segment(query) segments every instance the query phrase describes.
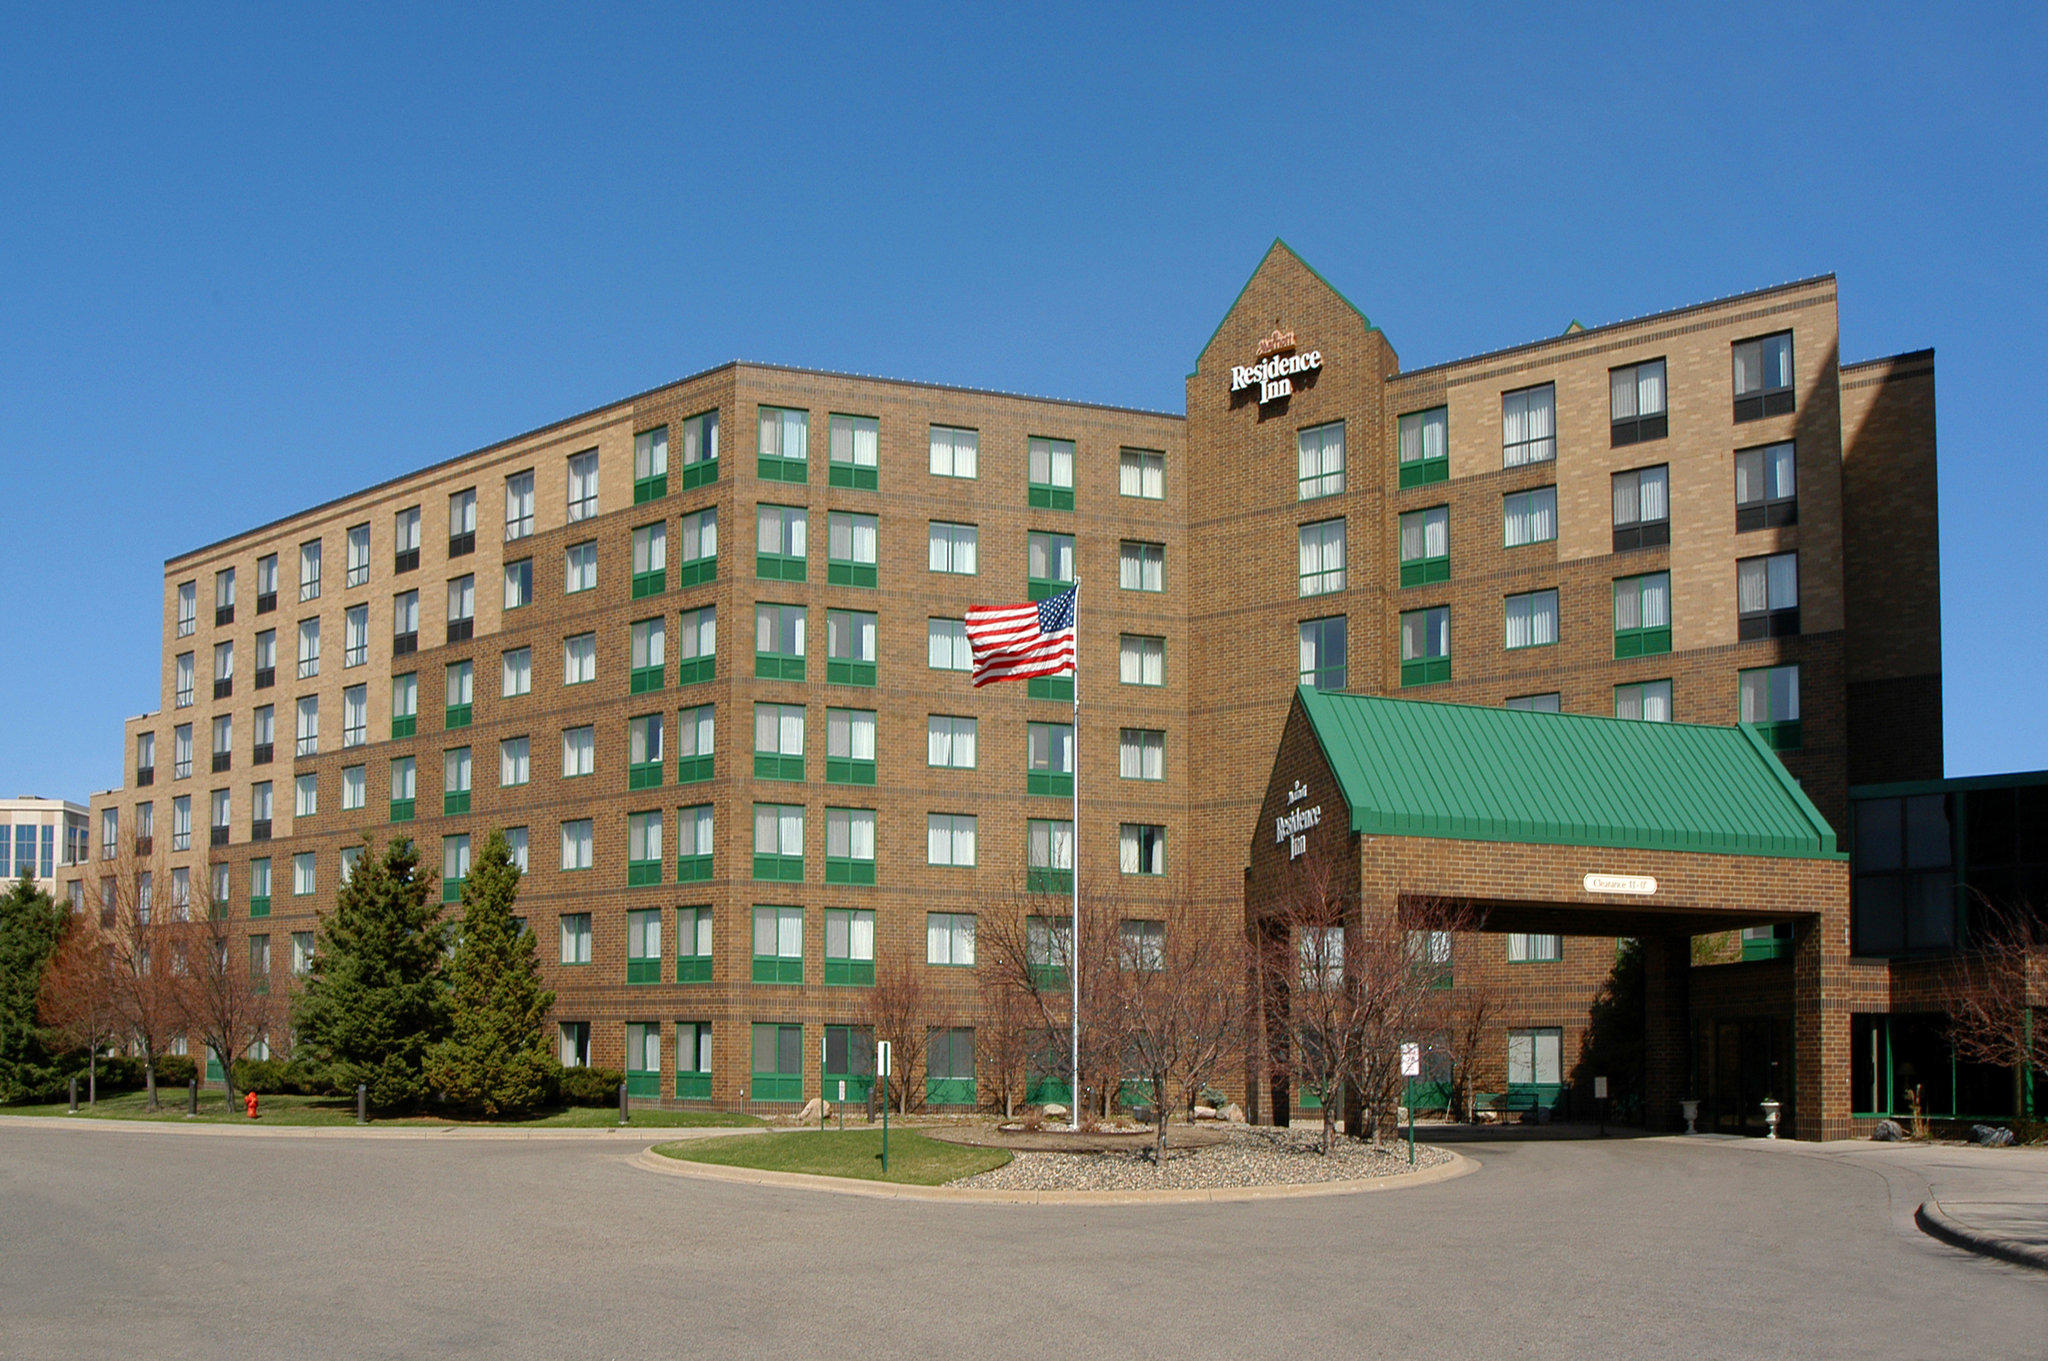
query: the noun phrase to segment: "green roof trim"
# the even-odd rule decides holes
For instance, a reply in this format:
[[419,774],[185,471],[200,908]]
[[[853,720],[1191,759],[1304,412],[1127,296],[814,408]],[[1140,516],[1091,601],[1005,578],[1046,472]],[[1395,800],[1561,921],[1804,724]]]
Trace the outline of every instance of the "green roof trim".
[[1363,834],[1810,859],[1844,859],[1834,831],[1753,728],[1661,723],[1300,690],[1297,699],[1350,807],[1352,831]]
[[1328,280],[1280,238],[1276,237],[1258,265],[1250,274],[1208,338],[1198,352],[1197,369],[1189,373],[1188,377],[1193,377],[1200,372],[1199,366],[1213,345],[1223,326],[1234,312],[1252,282],[1274,254],[1283,251],[1357,315],[1368,331],[1377,330],[1366,314]]
[[1851,800],[1887,797],[1906,797],[1929,794],[2048,785],[2048,771],[2006,772],[1972,776],[1952,777],[1936,780],[1907,781],[1853,786],[1847,791]]

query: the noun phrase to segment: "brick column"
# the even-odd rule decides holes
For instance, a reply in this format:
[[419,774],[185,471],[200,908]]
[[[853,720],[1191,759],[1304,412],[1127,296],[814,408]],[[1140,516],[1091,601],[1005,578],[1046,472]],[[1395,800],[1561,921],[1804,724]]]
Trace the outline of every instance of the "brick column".
[[1801,917],[1794,923],[1794,1086],[1796,1105],[1789,1134],[1804,1141],[1852,1138],[1849,1040],[1847,927],[1846,910]]
[[1690,935],[1665,933],[1642,937],[1645,975],[1645,1128],[1652,1132],[1676,1132],[1684,1129],[1679,1100],[1690,1096],[1691,1042],[1689,999],[1691,944]]

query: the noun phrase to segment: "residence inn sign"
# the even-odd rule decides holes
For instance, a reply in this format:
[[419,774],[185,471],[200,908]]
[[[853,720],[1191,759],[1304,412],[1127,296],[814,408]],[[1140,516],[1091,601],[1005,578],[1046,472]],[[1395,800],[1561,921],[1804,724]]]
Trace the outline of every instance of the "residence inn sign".
[[1313,350],[1303,354],[1295,353],[1296,339],[1293,332],[1276,329],[1257,345],[1258,361],[1251,366],[1233,366],[1231,370],[1231,391],[1233,395],[1256,384],[1259,389],[1259,401],[1262,405],[1293,393],[1292,375],[1318,371],[1322,364],[1320,351]]

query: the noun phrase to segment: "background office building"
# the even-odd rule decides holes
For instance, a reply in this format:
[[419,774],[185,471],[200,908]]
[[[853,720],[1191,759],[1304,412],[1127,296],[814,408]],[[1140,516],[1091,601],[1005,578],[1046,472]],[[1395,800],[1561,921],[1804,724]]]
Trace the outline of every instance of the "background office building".
[[[137,853],[218,883],[253,937],[310,931],[358,848],[409,835],[454,900],[473,849],[503,827],[527,872],[519,910],[539,936],[566,1059],[622,1066],[643,1095],[726,1104],[817,1095],[879,968],[922,969],[947,1040],[935,1094],[973,1100],[976,918],[1033,886],[1100,885],[1130,914],[1245,913],[1246,853],[1297,687],[1645,721],[1754,726],[1829,825],[1847,827],[1851,787],[1942,777],[1932,353],[1841,362],[1834,278],[1826,276],[1410,371],[1364,314],[1276,242],[1198,356],[1182,415],[732,363],[413,473],[170,560],[163,581],[162,709],[125,724],[123,787],[93,797],[94,875],[135,871]],[[1455,969],[1498,971],[1515,987],[1508,1028],[1554,1028],[1564,1068],[1615,955],[1612,936],[1461,936]],[[1080,581],[1080,734],[1064,680],[972,689],[962,620],[968,605],[1041,597]],[[1788,986],[1694,986],[1689,1024],[1743,1023],[1725,1065],[1799,1064]],[[1753,927],[1723,972],[1793,970],[1803,916]],[[1858,1011],[1889,1009],[1883,958],[1858,961]],[[1825,962],[1831,989],[1850,961],[1832,944]],[[1083,807],[1078,847],[1069,800],[1077,767]]]
[[60,871],[87,863],[87,807],[64,800],[26,796],[0,800],[0,883],[12,884],[27,874],[45,893],[58,894]]

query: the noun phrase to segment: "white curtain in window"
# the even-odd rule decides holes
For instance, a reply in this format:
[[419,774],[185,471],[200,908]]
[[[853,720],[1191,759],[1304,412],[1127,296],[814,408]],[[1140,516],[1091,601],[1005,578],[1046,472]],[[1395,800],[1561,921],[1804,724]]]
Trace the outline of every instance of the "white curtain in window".
[[1738,562],[1738,613],[1751,614],[1764,611],[1767,607],[1767,574],[1764,561],[1759,559],[1751,559]]
[[1797,554],[1782,554],[1773,556],[1765,560],[1768,582],[1768,605],[1772,610],[1796,608],[1799,600],[1798,591]]
[[1668,519],[1668,470],[1663,467],[1644,470],[1637,477],[1640,504],[1639,517],[1642,522],[1656,522]]
[[1669,682],[1645,683],[1640,690],[1640,717],[1646,721],[1667,723],[1672,721],[1672,710],[1671,687]]
[[682,712],[678,730],[680,755],[690,757],[709,755],[714,753],[714,707],[709,705]]
[[832,711],[828,717],[828,756],[860,760],[873,760],[875,756],[875,722],[872,713],[852,711]]
[[1504,395],[1502,401],[1504,463],[1509,466],[1548,460],[1555,455],[1554,402],[1554,387],[1546,386]]
[[1557,594],[1552,590],[1509,597],[1506,604],[1506,648],[1518,648],[1550,644],[1557,641]]
[[863,467],[875,467],[877,462],[878,423],[872,418],[834,417],[830,431],[831,444],[830,457],[832,462]]
[[1795,444],[1788,442],[1772,446],[1762,451],[1765,468],[1765,494],[1774,499],[1790,498],[1795,495]]
[[717,550],[717,530],[716,507],[684,517],[682,521],[682,558],[686,562],[715,557]]
[[708,855],[712,853],[714,832],[713,811],[711,807],[706,806],[684,811],[679,837],[679,849],[694,855]]

